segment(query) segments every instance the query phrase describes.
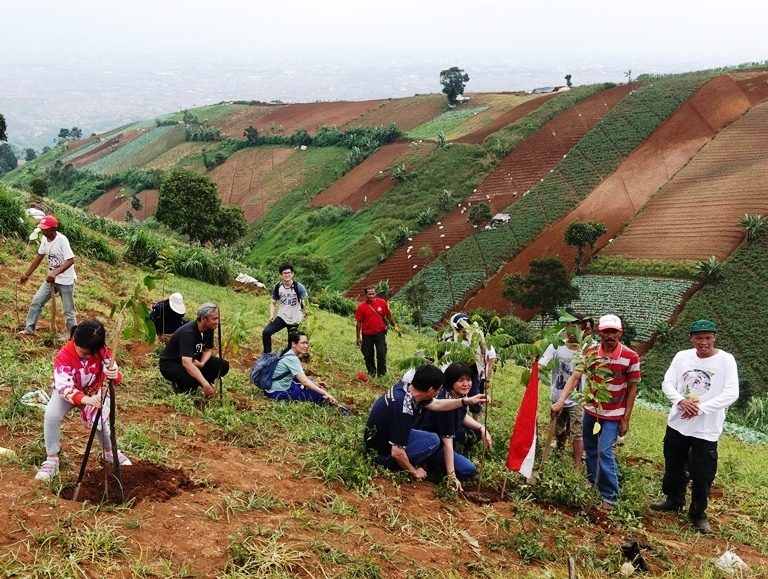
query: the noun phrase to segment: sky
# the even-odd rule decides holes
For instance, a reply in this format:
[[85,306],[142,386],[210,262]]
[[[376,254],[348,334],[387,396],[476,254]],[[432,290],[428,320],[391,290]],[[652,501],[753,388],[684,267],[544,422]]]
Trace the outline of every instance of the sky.
[[[615,0],[553,0],[546,2],[503,0],[389,0],[381,3],[362,0],[291,0],[264,2],[257,0],[132,0],[126,3],[97,0],[39,0],[4,4],[0,24],[0,108],[18,142],[40,140],[49,128],[44,121],[86,125],[86,132],[112,126],[144,111],[146,117],[223,99],[333,100],[409,96],[417,92],[439,92],[438,71],[451,66],[465,67],[471,79],[466,91],[520,90],[561,83],[563,74],[572,73],[575,82],[622,81],[622,72],[676,72],[768,59],[768,3],[754,0],[648,0],[632,3]],[[143,84],[155,82],[154,94]]]

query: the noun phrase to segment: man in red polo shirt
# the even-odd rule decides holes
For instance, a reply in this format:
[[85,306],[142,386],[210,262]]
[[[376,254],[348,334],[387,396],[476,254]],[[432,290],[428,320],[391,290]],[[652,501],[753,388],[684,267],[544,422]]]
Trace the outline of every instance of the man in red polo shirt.
[[392,316],[386,300],[376,296],[375,286],[371,285],[364,288],[365,300],[359,303],[355,313],[356,325],[356,343],[363,353],[368,375],[373,376],[382,376],[386,374],[386,361],[387,349],[386,336],[388,325],[399,330]]
[[[613,446],[618,436],[623,436],[627,433],[640,379],[640,360],[637,353],[619,341],[623,331],[621,319],[613,314],[600,317],[598,324],[599,344],[587,350],[587,355],[597,352],[597,364],[608,370],[613,375],[606,387],[611,396],[610,400],[596,405],[591,403],[584,405],[583,436],[588,478],[597,488],[603,498],[603,509],[608,510],[612,509],[619,497],[618,471]],[[577,371],[572,374],[559,399],[552,406],[553,412],[559,413],[568,397],[580,380],[583,373]],[[599,383],[601,378],[588,371],[589,382]]]

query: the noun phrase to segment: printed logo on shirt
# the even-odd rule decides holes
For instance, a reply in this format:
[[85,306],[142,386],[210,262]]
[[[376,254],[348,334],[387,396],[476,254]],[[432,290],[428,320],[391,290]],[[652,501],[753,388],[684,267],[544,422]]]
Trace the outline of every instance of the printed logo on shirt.
[[685,371],[682,377],[682,384],[685,394],[693,394],[700,395],[709,391],[712,385],[712,381],[711,379],[714,373],[708,370],[696,369]]

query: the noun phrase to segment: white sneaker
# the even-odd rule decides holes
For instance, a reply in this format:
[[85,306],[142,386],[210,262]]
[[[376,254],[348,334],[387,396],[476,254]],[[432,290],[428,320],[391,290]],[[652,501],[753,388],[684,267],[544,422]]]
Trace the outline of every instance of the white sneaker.
[[[119,466],[130,466],[134,463],[125,455],[120,451],[117,452]],[[112,450],[111,449],[108,451],[104,451],[103,457],[105,462],[112,464],[113,460]]]
[[46,459],[39,468],[37,473],[35,477],[36,480],[47,481],[51,479],[56,476],[59,472],[59,460]]

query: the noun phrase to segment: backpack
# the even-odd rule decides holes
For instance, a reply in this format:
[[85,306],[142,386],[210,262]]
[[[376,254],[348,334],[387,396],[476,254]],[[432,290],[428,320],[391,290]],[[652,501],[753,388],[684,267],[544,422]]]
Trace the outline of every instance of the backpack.
[[258,359],[254,363],[251,370],[251,381],[259,388],[265,391],[271,390],[273,381],[283,379],[291,373],[290,369],[284,372],[279,375],[275,376],[276,363],[291,351],[290,350],[281,356],[274,352],[262,353]]

